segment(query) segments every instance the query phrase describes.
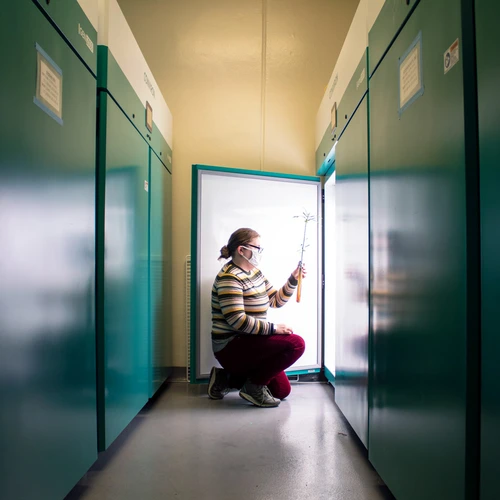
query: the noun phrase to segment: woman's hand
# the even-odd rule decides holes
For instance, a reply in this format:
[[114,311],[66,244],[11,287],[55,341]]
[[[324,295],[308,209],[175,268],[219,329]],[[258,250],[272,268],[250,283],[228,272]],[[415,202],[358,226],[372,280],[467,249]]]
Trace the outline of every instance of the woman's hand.
[[292,276],[297,280],[298,280],[300,271],[302,270],[302,279],[304,279],[305,278],[307,273],[306,268],[304,263],[303,262],[301,266],[300,262],[296,269],[292,272]]
[[293,332],[292,328],[284,324],[275,324],[275,332],[273,333],[283,335],[293,334]]

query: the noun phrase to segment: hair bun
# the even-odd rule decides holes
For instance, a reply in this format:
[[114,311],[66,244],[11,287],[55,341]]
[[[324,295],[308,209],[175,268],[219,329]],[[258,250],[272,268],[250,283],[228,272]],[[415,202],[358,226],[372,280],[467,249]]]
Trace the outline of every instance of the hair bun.
[[220,256],[219,259],[227,259],[230,257],[230,253],[228,248],[227,245],[225,245],[221,248],[220,252]]

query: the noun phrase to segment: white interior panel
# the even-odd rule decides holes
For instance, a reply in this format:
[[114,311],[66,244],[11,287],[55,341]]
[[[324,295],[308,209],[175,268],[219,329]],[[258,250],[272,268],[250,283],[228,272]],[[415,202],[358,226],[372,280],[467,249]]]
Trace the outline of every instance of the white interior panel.
[[215,277],[226,261],[218,261],[221,247],[226,244],[232,232],[241,227],[249,227],[261,234],[261,245],[264,249],[260,270],[276,288],[283,286],[300,259],[300,251],[304,230],[303,211],[314,214],[315,221],[307,224],[307,247],[303,259],[307,269],[307,277],[303,282],[301,302],[296,303],[296,293],[282,309],[269,309],[268,316],[269,321],[288,324],[306,340],[306,352],[289,370],[299,370],[320,367],[321,357],[321,287],[321,259],[320,182],[199,170],[198,191],[198,218],[197,279],[198,327],[197,351],[198,355],[197,378],[208,376],[212,366],[218,364],[213,356],[211,342],[211,290]]

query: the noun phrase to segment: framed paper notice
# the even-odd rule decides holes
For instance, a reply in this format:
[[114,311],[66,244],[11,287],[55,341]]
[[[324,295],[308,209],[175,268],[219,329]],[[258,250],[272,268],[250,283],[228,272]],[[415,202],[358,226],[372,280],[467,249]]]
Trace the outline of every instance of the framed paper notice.
[[34,103],[60,124],[63,125],[62,115],[63,95],[63,75],[62,71],[59,67],[38,44],[36,44],[37,56],[37,67],[36,90],[34,99]]
[[398,59],[399,69],[399,113],[400,115],[419,97],[423,94],[424,90],[422,68],[422,35],[420,31],[417,37],[402,57]]

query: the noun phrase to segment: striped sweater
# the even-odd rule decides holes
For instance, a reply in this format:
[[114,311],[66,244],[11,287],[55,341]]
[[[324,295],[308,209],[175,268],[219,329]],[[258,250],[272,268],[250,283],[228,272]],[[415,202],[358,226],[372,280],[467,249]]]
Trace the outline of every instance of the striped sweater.
[[278,308],[282,306],[290,299],[297,285],[297,281],[292,275],[281,289],[276,290],[263,275],[261,271],[255,268],[249,272],[244,271],[231,261],[222,267],[214,282],[211,295],[212,317],[212,336],[214,352],[221,350],[236,334],[246,334],[269,335],[273,333],[273,324],[266,320],[268,307]]

